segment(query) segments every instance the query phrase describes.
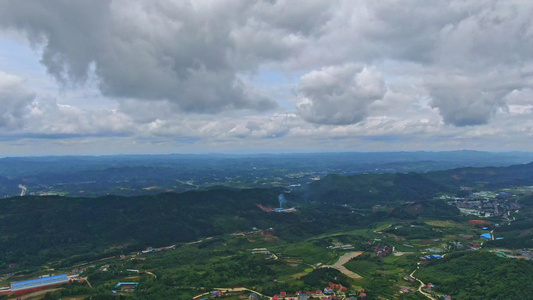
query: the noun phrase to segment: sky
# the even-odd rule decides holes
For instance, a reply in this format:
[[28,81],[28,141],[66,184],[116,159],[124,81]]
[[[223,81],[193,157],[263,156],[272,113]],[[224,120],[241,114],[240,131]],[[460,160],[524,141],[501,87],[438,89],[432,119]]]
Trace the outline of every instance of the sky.
[[374,151],[439,151],[464,149],[494,151],[532,151],[533,128],[533,1],[439,1],[265,0],[199,1],[153,0],[139,1],[1,0],[0,5],[0,156],[155,153]]

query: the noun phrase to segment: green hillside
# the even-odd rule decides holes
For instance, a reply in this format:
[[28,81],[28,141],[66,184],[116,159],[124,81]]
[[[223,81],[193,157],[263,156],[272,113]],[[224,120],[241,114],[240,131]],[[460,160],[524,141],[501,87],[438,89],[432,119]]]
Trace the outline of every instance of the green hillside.
[[366,174],[350,176],[329,175],[319,181],[311,183],[305,193],[306,197],[309,201],[331,203],[351,204],[360,207],[370,207],[377,204],[388,203],[401,203],[409,201],[417,201],[426,200],[434,196],[439,192],[446,192],[452,189],[429,179],[420,174],[415,173],[403,174],[399,173],[397,174]]
[[0,230],[1,244],[0,261],[4,264],[25,261],[31,263],[37,263],[46,260],[57,260],[77,255],[81,260],[94,258],[95,253],[106,252],[114,254],[133,249],[137,250],[149,246],[157,247],[179,242],[189,242],[205,237],[241,230],[249,230],[253,227],[270,227],[280,223],[290,222],[290,218],[277,214],[268,214],[259,209],[256,204],[276,206],[278,190],[249,189],[236,191],[228,190],[217,190],[176,194],[171,193],[127,198],[114,196],[95,198],[66,198],[57,196],[39,197],[19,197],[0,200]]
[[[277,235],[287,241],[297,241],[330,231],[360,224],[367,224],[369,220],[342,207],[309,205],[299,207],[296,213],[276,213],[263,211],[258,204],[268,207],[278,207],[279,189],[218,189],[216,190],[188,192],[179,194],[169,193],[155,195],[131,197],[110,196],[98,198],[72,198],[56,196],[39,197],[30,196],[0,199],[0,235],[1,239],[0,270],[12,263],[21,264],[25,266],[38,266],[45,263],[66,265],[81,261],[88,261],[103,257],[141,250],[147,247],[157,247],[198,240],[203,238],[241,231],[250,231],[254,227],[263,229],[274,228]],[[288,194],[289,203],[296,204]]]
[[431,282],[436,285],[435,291],[449,294],[454,299],[533,299],[533,264],[531,261],[503,258],[498,257],[494,254],[480,251],[471,251],[448,254],[444,259],[436,261],[428,266],[422,267],[415,275],[425,283]]
[[395,208],[390,215],[397,218],[404,219],[413,219],[421,216],[425,217],[434,218],[451,218],[459,215],[460,213],[459,209],[454,206],[451,206],[442,201],[435,200],[433,201],[423,201],[408,203]]
[[363,174],[350,176],[328,175],[321,180],[310,183],[303,192],[304,198],[312,202],[326,203],[349,204],[359,208],[367,208],[377,204],[399,204],[412,201],[422,201],[430,199],[439,193],[459,192],[462,186],[491,188],[527,185],[533,185],[533,163],[507,167],[463,168],[419,174],[415,173],[377,174]]

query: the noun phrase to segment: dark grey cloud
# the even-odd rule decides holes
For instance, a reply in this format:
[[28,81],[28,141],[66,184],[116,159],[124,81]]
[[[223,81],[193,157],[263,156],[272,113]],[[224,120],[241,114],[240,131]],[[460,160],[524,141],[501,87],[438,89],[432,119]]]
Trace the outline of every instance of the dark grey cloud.
[[[400,65],[408,63],[417,66],[416,73],[398,72],[396,79],[420,76],[431,98],[430,107],[437,108],[445,123],[457,126],[488,124],[497,111],[505,111],[507,106],[505,97],[509,92],[531,89],[532,83],[530,70],[533,63],[531,52],[533,48],[533,4],[522,1],[418,1],[408,3],[395,1],[350,1],[342,3],[321,31],[322,35],[313,42],[301,59],[304,64],[311,65],[313,61],[328,65],[344,64],[348,61],[370,65],[386,63]],[[325,111],[338,109],[338,116],[343,114],[342,107],[323,106],[320,110]],[[461,80],[454,80],[456,74],[470,79],[472,86],[463,84]],[[443,80],[436,82],[425,79],[441,73]]]
[[298,111],[303,118],[309,122],[321,124],[341,125],[352,124],[359,122],[365,118],[367,114],[367,109],[370,104],[375,101],[383,98],[386,92],[386,88],[382,77],[375,69],[358,67],[353,65],[348,65],[323,68],[319,71],[313,71],[303,76],[298,87]]
[[[241,79],[266,70],[298,76],[305,73],[296,89],[298,101],[295,109],[302,118],[310,123],[335,125],[358,124],[372,114],[377,115],[392,110],[380,109],[380,104],[394,106],[397,116],[416,107],[421,114],[431,114],[427,117],[416,115],[421,119],[432,118],[438,112],[446,124],[457,126],[480,125],[490,123],[497,112],[506,111],[510,93],[517,95],[532,89],[533,5],[525,1],[365,1],[336,0],[332,1],[247,0],[227,1],[110,1],[31,0],[22,2],[6,0],[0,2],[0,26],[24,32],[42,54],[41,60],[51,75],[66,85],[84,84],[94,72],[102,94],[120,100],[120,110],[141,124],[171,119],[184,112],[213,114],[220,111],[245,110],[266,111],[278,105]],[[413,100],[399,102],[381,101],[385,93],[384,78],[405,93],[397,98]],[[386,75],[384,66],[407,66],[411,69]],[[240,127],[233,132],[241,136],[258,132],[252,128]],[[418,98],[431,99],[428,105],[418,105]]]
[[446,88],[436,88],[432,90],[431,94],[434,98],[431,102],[431,106],[438,109],[445,123],[457,126],[480,125],[487,124],[492,116],[496,113],[498,109],[505,109],[506,105],[501,93],[490,92],[474,87],[470,87],[460,90],[452,89],[450,91],[449,86]]
[[431,99],[430,106],[438,109],[445,123],[457,126],[480,125],[488,123],[497,111],[507,111],[508,107],[507,100],[510,94],[518,91],[528,84],[528,77],[516,71],[512,72],[506,71],[495,70],[491,72],[480,74],[471,73],[469,74],[450,74],[450,73],[428,76],[425,84],[428,89]]
[[50,0],[25,2],[3,1],[0,5],[0,25],[24,31],[35,45],[43,45],[42,61],[50,74],[63,83],[84,84],[93,68],[100,83],[100,89],[105,96],[151,100],[166,100],[176,103],[181,110],[205,113],[213,113],[229,109],[252,109],[261,111],[275,108],[275,102],[257,95],[237,78],[237,70],[233,64],[235,52],[234,41],[230,34],[232,26],[241,19],[241,13],[246,10],[246,2],[204,4],[187,2],[151,1],[124,2],[120,1],[104,1],[86,2]]

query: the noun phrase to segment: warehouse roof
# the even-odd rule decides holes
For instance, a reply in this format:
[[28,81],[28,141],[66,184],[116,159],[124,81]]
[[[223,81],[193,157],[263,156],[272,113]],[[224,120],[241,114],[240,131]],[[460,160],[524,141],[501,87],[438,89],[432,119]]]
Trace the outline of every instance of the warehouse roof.
[[45,286],[58,284],[65,283],[69,282],[69,278],[66,274],[58,275],[40,278],[23,281],[17,282],[11,282],[11,289],[13,292],[16,291],[28,289]]
[[489,233],[484,233],[486,234],[481,234],[480,237],[486,239],[492,239],[492,235]]
[[136,286],[140,283],[136,282],[120,282],[114,287],[117,288],[118,288],[122,286],[129,286],[134,285]]

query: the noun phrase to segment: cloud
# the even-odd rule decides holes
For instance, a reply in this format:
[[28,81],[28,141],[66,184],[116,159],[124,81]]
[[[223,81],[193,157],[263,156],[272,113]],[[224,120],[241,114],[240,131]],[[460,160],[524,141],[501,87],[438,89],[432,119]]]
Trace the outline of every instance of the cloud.
[[33,102],[30,106],[30,112],[24,120],[26,132],[53,135],[61,134],[68,135],[68,134],[75,135],[79,134],[88,135],[120,135],[133,131],[133,123],[130,117],[116,110],[100,109],[92,111],[90,110],[83,110],[71,106],[58,104],[55,99],[48,98]]
[[116,133],[124,134],[132,129],[132,123],[130,117],[115,110],[107,110],[103,109],[91,111],[84,110],[66,105],[58,104],[54,98],[39,99],[34,91],[25,86],[25,81],[17,76],[0,72],[0,129],[13,134],[63,137],[65,135],[98,135]]
[[436,37],[436,43],[433,50],[435,61],[443,66],[454,68],[458,67],[464,70],[476,70],[490,68],[498,68],[504,66],[519,66],[527,61],[531,61],[530,50],[533,46],[533,24],[530,17],[533,10],[533,6],[529,3],[522,1],[500,1],[480,2],[472,1],[464,2],[456,1],[449,3],[446,12],[456,15],[455,21],[449,20],[439,28]]
[[[120,135],[148,140],[153,137],[159,146],[164,139],[185,140],[203,147],[222,145],[227,148],[284,146],[296,139],[301,147],[320,148],[319,140],[326,146],[333,139],[347,149],[368,143],[395,143],[404,140],[417,149],[434,148],[433,142],[440,146],[468,148],[469,138],[496,140],[498,135],[506,135],[507,144],[527,148],[520,139],[531,127],[533,76],[533,5],[526,1],[432,1],[402,2],[398,1],[302,0],[171,1],[167,0],[141,1],[110,0],[98,1],[35,0],[23,1],[0,1],[0,33],[23,45],[20,35],[28,39],[48,73],[67,93],[42,85],[36,88],[32,76],[22,65],[18,73],[2,61],[9,61],[12,66],[19,61],[1,51],[0,68],[28,80],[4,74],[0,86],[0,125],[3,132],[56,136],[75,135],[89,136]],[[79,96],[92,89],[97,89],[97,96]],[[487,145],[478,140],[474,146]]]
[[159,1],[115,1],[75,2],[59,1],[30,1],[23,4],[12,1],[4,1],[0,6],[0,25],[24,31],[35,45],[43,45],[41,62],[45,65],[49,73],[61,82],[71,84],[84,83],[93,71],[100,82],[100,90],[106,96],[118,98],[131,98],[147,100],[164,100],[176,103],[180,110],[204,113],[216,113],[223,110],[236,109],[268,110],[276,107],[275,102],[255,94],[237,78],[238,69],[232,64],[235,46],[230,34],[232,25],[239,22],[241,12],[247,8],[246,2],[224,3],[199,3]]
[[444,74],[429,76],[426,83],[431,99],[430,106],[438,109],[444,120],[448,124],[459,126],[478,125],[487,124],[498,110],[508,111],[507,96],[514,92],[518,92],[525,85],[524,78],[520,72],[506,71],[497,71],[481,74]]
[[13,75],[5,73],[0,71],[0,128],[15,129],[19,129],[23,124],[21,120],[30,113],[30,107],[29,107],[35,98],[35,93],[25,87],[23,79]]
[[[248,110],[265,111],[277,107],[276,103],[239,79],[240,74],[254,72],[266,65],[292,73],[348,64],[374,66],[386,61],[413,62],[428,70],[445,73],[460,70],[467,76],[496,65],[503,68],[517,66],[531,60],[529,51],[533,46],[532,6],[522,1],[463,2],[445,1],[406,3],[395,1],[267,1],[104,1],[84,2],[51,0],[47,1],[3,1],[0,5],[0,26],[22,30],[35,45],[42,45],[42,62],[57,80],[68,84],[84,83],[93,71],[104,95],[121,100],[168,101],[174,110],[211,114],[229,110]],[[442,115],[451,124],[483,123],[490,118],[490,109],[484,109],[484,113],[471,122],[459,115],[454,119],[451,110]],[[314,122],[326,122],[309,110],[304,116]],[[361,120],[362,116],[338,117],[340,123]]]
[[297,106],[299,114],[307,121],[312,123],[323,124],[340,125],[353,124],[359,122],[365,118],[367,114],[367,109],[370,104],[375,101],[383,98],[386,92],[384,81],[379,72],[373,68],[359,67],[352,65],[347,65],[343,66],[326,67],[318,71],[313,71],[303,76],[300,81],[297,91],[299,104]]

